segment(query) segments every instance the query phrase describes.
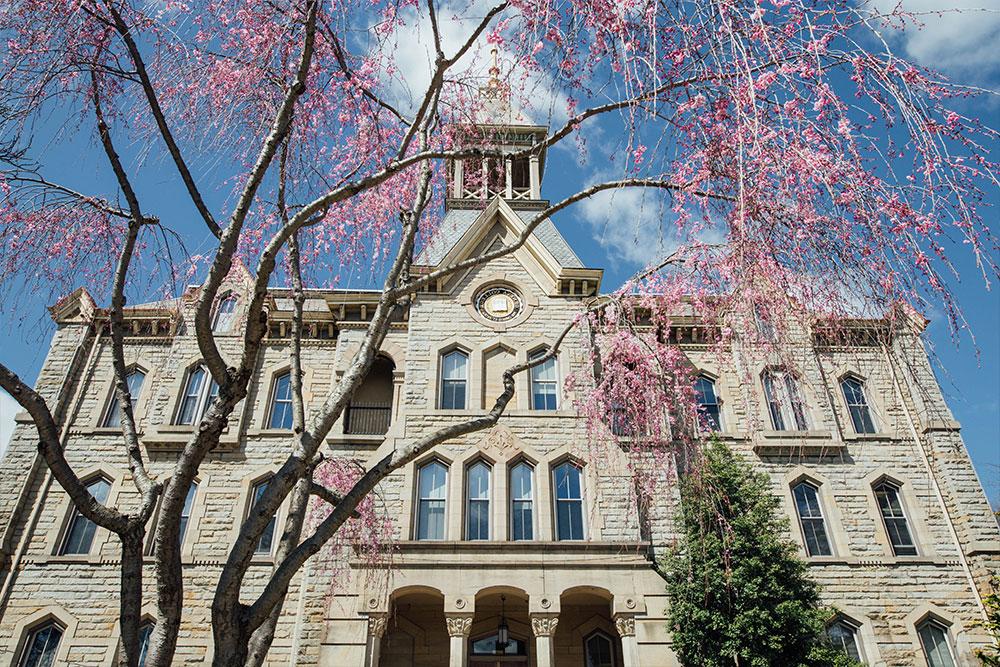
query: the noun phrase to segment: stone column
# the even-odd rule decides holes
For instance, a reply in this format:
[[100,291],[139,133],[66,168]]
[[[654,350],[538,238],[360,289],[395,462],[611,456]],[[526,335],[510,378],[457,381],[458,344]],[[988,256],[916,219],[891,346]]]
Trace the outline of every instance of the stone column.
[[540,162],[537,154],[532,154],[529,159],[530,189],[531,193],[530,195],[532,199],[540,199]]
[[553,614],[533,614],[530,618],[533,633],[535,637],[535,648],[537,667],[553,667],[555,663],[553,638],[558,622],[558,616]]
[[380,659],[381,640],[385,631],[387,620],[387,613],[384,612],[368,613],[368,630],[367,635],[366,658],[365,667],[378,667]]
[[446,614],[446,621],[450,642],[450,650],[449,667],[466,667],[468,651],[467,645],[472,623],[472,616],[468,614]]
[[621,640],[623,659],[623,667],[639,667],[638,650],[637,642],[635,634],[635,620],[633,615],[629,614],[616,614],[614,617],[615,626]]

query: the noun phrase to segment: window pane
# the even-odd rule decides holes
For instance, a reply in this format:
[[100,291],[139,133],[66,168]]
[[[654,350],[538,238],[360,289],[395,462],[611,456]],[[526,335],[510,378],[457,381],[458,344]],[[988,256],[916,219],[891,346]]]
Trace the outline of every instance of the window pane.
[[934,621],[927,621],[918,628],[918,632],[926,659],[929,667],[955,667],[949,643],[946,629]]
[[276,429],[290,429],[292,426],[292,408],[290,378],[290,373],[285,373],[276,378],[269,422],[269,428]]
[[201,396],[202,386],[205,380],[206,374],[204,367],[199,366],[190,371],[186,385],[184,395],[178,417],[177,423],[183,425],[190,425],[194,423],[196,416]]
[[857,639],[857,631],[855,627],[844,621],[837,621],[828,627],[827,632],[830,641],[834,648],[842,652],[851,658],[860,662],[862,659]]
[[764,377],[765,398],[767,402],[769,411],[774,429],[778,431],[782,431],[786,429],[782,412],[782,402],[772,374],[767,372]]
[[442,409],[465,409],[466,405],[465,397],[466,395],[466,382],[463,380],[449,380],[447,379],[443,381],[442,394]]
[[831,555],[832,551],[826,534],[824,521],[819,502],[817,490],[810,484],[804,482],[799,484],[794,488],[793,493],[806,547],[807,554],[811,556]]
[[556,467],[553,472],[556,501],[557,538],[561,540],[570,540],[583,539],[581,472],[579,468],[568,461]]
[[[270,554],[272,550],[276,523],[276,516],[272,516],[270,520],[259,538],[255,551],[258,554]],[[253,489],[253,497],[251,505],[251,510],[255,507],[268,489],[270,482],[270,478],[255,485]]]
[[511,540],[533,540],[533,469],[525,463],[519,463],[512,468],[510,481],[511,507]]
[[899,497],[897,489],[889,484],[881,484],[875,488],[875,494],[883,520],[894,554],[898,556],[916,555],[917,551],[912,539]]
[[797,430],[808,430],[808,424],[803,403],[797,382],[794,377],[786,373],[784,377],[787,394],[787,400],[790,405],[795,425]]
[[[62,554],[89,554],[97,525],[82,515],[74,508],[66,540],[62,550]],[[87,485],[88,490],[100,504],[106,503],[110,489],[110,483],[101,477]]]
[[[138,396],[145,376],[141,371],[135,370],[128,374],[126,381],[130,396],[132,409],[134,414]],[[121,424],[119,404],[117,395],[113,387],[112,392],[112,396],[105,419],[104,426],[109,427],[119,427]]]
[[215,318],[212,329],[217,333],[226,333],[231,329],[235,319],[235,314],[236,298],[229,294],[218,303]]
[[446,409],[466,409],[466,389],[468,358],[465,354],[459,351],[453,351],[444,356],[442,362],[442,385],[441,408]]
[[446,466],[434,460],[420,468],[418,472],[418,501],[417,524],[417,539],[425,539],[429,540],[444,539],[445,533],[445,509],[447,474]]
[[862,383],[855,378],[847,378],[842,383],[842,388],[852,421],[855,432],[861,434],[870,434],[876,431],[869,407],[866,399]]
[[586,663],[587,667],[614,667],[613,651],[610,639],[603,635],[598,634],[591,637],[586,641]]
[[[556,361],[553,357],[536,366],[531,368],[531,408],[537,410],[552,410],[557,409],[557,384]],[[530,356],[534,360],[542,356],[547,352],[541,351]]]
[[148,651],[150,638],[154,627],[154,623],[146,623],[140,628],[139,641],[140,642],[138,664],[139,667],[144,667]]
[[466,379],[467,357],[464,353],[456,351],[444,355],[443,372],[444,379]]
[[183,544],[185,537],[195,498],[197,494],[197,484],[192,482],[188,489],[180,518],[179,527],[179,543]]
[[695,389],[696,399],[698,403],[699,415],[702,425],[713,431],[717,431],[721,430],[721,412],[719,403],[716,392],[715,384],[710,378],[703,376],[699,376],[695,383]]
[[55,664],[56,652],[64,630],[54,623],[50,623],[35,631],[31,636],[21,662],[21,667],[51,667]]
[[490,468],[483,463],[477,463],[469,468],[467,475],[467,515],[466,538],[470,540],[489,540],[489,498]]

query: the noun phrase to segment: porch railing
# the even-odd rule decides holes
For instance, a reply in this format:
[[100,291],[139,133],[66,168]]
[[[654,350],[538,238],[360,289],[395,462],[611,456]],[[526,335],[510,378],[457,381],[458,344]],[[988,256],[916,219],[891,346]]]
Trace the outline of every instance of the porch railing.
[[345,433],[353,435],[383,435],[387,432],[391,422],[391,404],[374,403],[370,404],[352,404],[347,407],[345,419]]

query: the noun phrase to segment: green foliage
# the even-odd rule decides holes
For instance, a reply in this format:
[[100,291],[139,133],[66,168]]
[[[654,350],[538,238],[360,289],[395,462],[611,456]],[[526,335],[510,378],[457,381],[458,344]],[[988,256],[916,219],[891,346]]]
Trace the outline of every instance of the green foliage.
[[709,667],[737,665],[741,667],[799,666],[849,667],[855,663],[826,642],[825,623],[833,613],[819,606],[818,586],[807,576],[807,566],[797,555],[796,546],[785,537],[789,522],[778,513],[779,500],[772,494],[767,476],[755,473],[723,444],[714,439],[705,447],[703,463],[682,481],[682,537],[666,558],[670,604],[668,615],[674,648],[683,664]]
[[976,650],[976,654],[983,666],[990,667],[1000,667],[1000,578],[994,577],[991,581],[992,592],[983,598],[987,614],[987,620],[983,625],[993,638],[993,642],[988,648]]

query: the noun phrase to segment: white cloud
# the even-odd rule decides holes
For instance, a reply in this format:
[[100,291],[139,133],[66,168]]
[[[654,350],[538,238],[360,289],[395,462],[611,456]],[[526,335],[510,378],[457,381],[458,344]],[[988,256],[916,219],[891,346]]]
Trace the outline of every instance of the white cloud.
[[15,424],[14,418],[17,413],[21,411],[19,404],[5,391],[0,388],[0,458],[4,455],[13,432]]
[[[922,65],[944,71],[985,75],[1000,70],[1000,9],[995,0],[901,0],[903,10],[917,14],[922,26],[907,26],[906,30],[893,35],[893,41],[902,44],[906,56]],[[874,7],[883,12],[891,11],[899,0],[874,0]]]

